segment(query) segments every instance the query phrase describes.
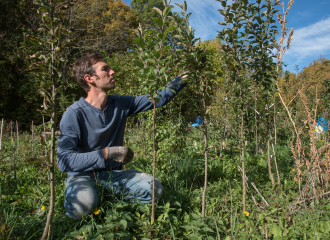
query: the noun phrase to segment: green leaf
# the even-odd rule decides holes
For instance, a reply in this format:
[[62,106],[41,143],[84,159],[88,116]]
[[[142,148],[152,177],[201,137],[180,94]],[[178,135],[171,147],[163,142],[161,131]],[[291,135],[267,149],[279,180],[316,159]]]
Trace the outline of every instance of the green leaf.
[[30,36],[28,36],[29,40],[30,43],[36,46],[39,46],[39,44],[41,41],[37,38]]
[[158,59],[160,57],[160,53],[156,51],[152,51],[153,55]]
[[280,228],[274,223],[272,227],[272,233],[274,236],[274,240],[278,240],[282,239],[282,232]]
[[181,8],[182,10],[183,8],[182,4],[178,3],[174,3]]
[[121,222],[120,223],[124,228],[125,230],[127,227],[127,221],[123,219],[119,221]]
[[172,26],[168,28],[164,31],[164,34],[166,34],[171,31],[176,29],[176,27],[174,26]]
[[[161,17],[163,16],[163,12],[158,8],[157,7],[153,7],[153,9],[157,11]],[[167,15],[166,13],[165,17]],[[165,10],[166,10],[166,9],[165,8]]]
[[161,33],[157,36],[163,41],[165,41],[166,40],[167,34]]
[[186,12],[187,10],[187,4],[185,0],[183,6],[183,11]]
[[222,0],[221,3],[221,4],[225,9],[226,5],[226,0]]
[[174,6],[168,6],[168,7],[164,9],[163,14],[164,17],[166,17],[170,12],[173,7]]
[[138,37],[139,38],[135,38],[133,41],[137,46],[143,49],[145,48],[145,43],[143,39]]
[[162,49],[162,54],[165,54],[170,47],[171,46],[167,46],[165,47],[164,47],[163,51]]
[[50,8],[48,9],[54,10],[54,7],[50,4],[46,2],[42,2],[41,5],[43,7]]
[[59,69],[54,67],[54,69],[58,75],[60,79],[62,76],[62,71]]
[[163,20],[157,17],[155,18],[153,18],[155,24],[158,28],[162,29],[163,27]]
[[140,68],[144,68],[144,66],[143,62],[135,60],[133,60],[133,63]]

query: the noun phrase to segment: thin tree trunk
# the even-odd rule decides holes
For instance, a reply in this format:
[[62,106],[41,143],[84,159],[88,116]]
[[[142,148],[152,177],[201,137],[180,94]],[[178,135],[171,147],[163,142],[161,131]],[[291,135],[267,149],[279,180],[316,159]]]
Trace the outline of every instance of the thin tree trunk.
[[156,148],[155,135],[156,131],[155,124],[156,118],[155,120],[156,114],[156,104],[155,99],[152,99],[153,103],[153,176],[152,193],[152,212],[151,221],[151,225],[153,225],[155,217],[155,178],[156,160]]
[[274,95],[274,139],[275,139],[274,143],[276,146],[277,142],[277,134],[276,119],[276,92]]
[[[54,65],[55,61],[54,56],[55,58],[54,47],[54,43],[50,43],[51,53],[51,68],[52,90],[52,108],[51,123],[52,141],[50,153],[50,199],[49,212],[48,212],[46,224],[43,233],[41,240],[51,239],[52,237],[52,221],[54,209],[55,199],[55,193],[54,170],[54,165],[55,143],[55,138],[56,116],[56,95],[55,91],[56,89],[55,80]],[[54,25],[51,30],[51,36],[55,35],[54,34]],[[51,11],[51,18],[53,21],[54,17],[54,14],[52,10]]]
[[272,135],[270,133],[270,137],[272,141],[272,147],[273,153],[275,164],[276,171],[278,180],[278,181],[279,186],[281,182],[280,179],[278,168],[276,155],[275,151],[275,147],[274,147]]
[[33,139],[34,141],[33,136],[34,138],[33,133],[33,119],[32,121],[32,139],[31,146],[32,154],[30,155],[33,155]]
[[240,135],[241,141],[241,153],[242,171],[242,181],[243,193],[242,197],[243,211],[244,213],[246,210],[246,189],[245,166],[244,145],[244,105],[243,103],[242,90],[240,85],[240,92],[241,110],[241,127],[240,131],[241,137]]
[[[203,129],[204,141],[204,147],[205,163],[205,167],[204,172],[205,170],[204,182],[204,186],[202,198],[202,216],[204,219],[205,215],[206,197],[207,189],[207,185],[208,179],[207,181],[208,169],[208,148],[207,131],[207,127],[204,114],[203,107],[201,101],[199,101],[200,109],[200,114],[202,118]],[[201,96],[197,77],[196,78],[196,84],[198,91],[198,98],[202,100]],[[205,108],[205,98],[204,96],[203,100],[204,110]],[[203,93],[205,90],[205,88],[203,88]]]
[[14,177],[15,183],[17,183],[17,179],[16,168],[16,156],[14,151],[13,154],[13,165]]
[[[217,156],[218,149],[217,148],[217,144],[216,131],[214,131],[215,145],[215,155]],[[215,124],[215,123],[214,122],[214,124]]]
[[[42,115],[43,125],[44,138],[45,144],[47,142],[47,136],[45,132],[45,128],[44,115]],[[47,154],[47,149],[46,145],[45,145],[43,151],[43,155],[44,157],[46,153],[47,156],[48,152]]]
[[18,123],[16,119],[16,126],[17,140],[17,156],[19,152],[19,136],[18,127]]
[[257,103],[256,92],[255,95],[255,131],[256,147],[256,155],[258,155],[258,150],[259,152],[258,147],[258,140],[259,142],[258,137],[258,130],[257,115]]
[[[205,212],[206,198],[207,186],[208,178],[207,180],[208,168],[208,149],[207,132],[207,126],[205,122],[206,121],[203,121],[204,135],[204,141],[205,153],[204,151],[205,157],[205,170],[204,187],[202,201],[202,217],[205,217]],[[202,120],[203,118],[204,113],[202,116]]]
[[223,147],[224,147],[223,145],[225,144],[226,140],[227,127],[228,121],[226,107],[227,109],[227,94],[225,97],[225,124],[223,137],[219,156],[220,158],[222,155]]
[[266,111],[267,127],[267,154],[268,170],[270,179],[272,183],[272,185],[275,185],[275,180],[272,173],[271,169],[270,152],[270,134],[269,127],[270,129],[269,124],[269,111],[267,97],[266,98]]
[[14,143],[13,138],[13,124],[11,119],[11,144],[13,148],[14,144],[13,141]]
[[2,117],[1,130],[0,143],[0,149],[1,151],[2,139],[3,125],[3,123],[4,119]]

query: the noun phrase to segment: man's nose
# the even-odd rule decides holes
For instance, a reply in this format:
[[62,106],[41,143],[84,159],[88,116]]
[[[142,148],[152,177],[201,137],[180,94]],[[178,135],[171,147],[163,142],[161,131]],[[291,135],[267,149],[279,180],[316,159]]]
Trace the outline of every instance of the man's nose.
[[110,69],[110,75],[114,75],[115,74],[114,70]]

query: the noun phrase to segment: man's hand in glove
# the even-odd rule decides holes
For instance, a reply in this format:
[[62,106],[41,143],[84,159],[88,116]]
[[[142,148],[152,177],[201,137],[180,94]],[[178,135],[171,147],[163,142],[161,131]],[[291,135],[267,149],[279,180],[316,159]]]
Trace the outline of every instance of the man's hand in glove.
[[116,147],[108,147],[103,149],[103,153],[105,161],[110,159],[121,163],[125,165],[130,162],[133,158],[134,157],[134,153],[129,147],[125,146],[120,146]]

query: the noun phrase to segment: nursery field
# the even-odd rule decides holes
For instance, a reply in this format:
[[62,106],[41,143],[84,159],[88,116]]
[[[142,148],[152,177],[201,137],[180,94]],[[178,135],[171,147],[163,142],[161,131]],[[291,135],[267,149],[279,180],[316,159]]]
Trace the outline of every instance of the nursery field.
[[[0,85],[0,240],[55,239],[81,240],[86,239],[185,239],[200,240],[273,239],[330,239],[330,149],[329,134],[330,82],[330,61],[322,57],[296,73],[285,71],[286,64],[282,60],[295,36],[287,17],[294,0],[245,0],[233,1],[219,0],[219,30],[216,38],[202,42],[190,24],[187,2],[173,3],[169,0],[132,0],[130,6],[119,0],[2,0],[0,6],[4,13],[0,15],[0,65],[3,75]],[[128,149],[124,161],[126,170],[136,170],[153,175],[153,184],[144,182],[155,191],[155,177],[161,182],[165,189],[159,202],[148,188],[151,204],[131,203],[123,192],[102,189],[97,182],[100,204],[79,221],[69,218],[64,207],[66,173],[60,171],[57,165],[57,152],[60,156],[59,165],[63,171],[91,173],[103,167],[103,160],[116,160],[109,150],[123,145],[135,150],[132,162],[127,155],[133,155]],[[79,111],[68,107],[80,100],[96,114],[88,119],[78,103]],[[94,154],[98,151],[98,159],[96,164]],[[96,141],[95,146],[88,141]]]
[[[151,213],[151,205],[127,203],[121,196],[110,192],[102,197],[99,209],[95,209],[94,213],[80,221],[73,220],[66,216],[64,206],[65,175],[56,168],[55,175],[55,189],[56,197],[52,233],[53,239],[249,239],[328,239],[330,235],[330,225],[329,216],[330,204],[327,198],[315,198],[308,201],[300,201],[298,183],[294,180],[297,174],[290,149],[287,145],[276,145],[276,152],[281,181],[281,185],[271,185],[266,166],[267,158],[265,154],[250,154],[246,151],[246,174],[249,178],[247,193],[246,211],[242,212],[242,178],[239,169],[239,153],[234,141],[227,140],[221,156],[219,158],[220,148],[216,156],[213,148],[209,155],[208,187],[205,218],[201,217],[201,202],[204,180],[204,156],[199,152],[198,144],[202,139],[202,131],[196,127],[187,135],[176,140],[181,149],[170,155],[162,156],[156,169],[156,175],[164,187],[164,194],[156,206],[156,215],[154,224],[150,225]],[[24,133],[19,136],[19,151],[14,147],[8,135],[3,136],[0,162],[1,212],[1,239],[40,239],[43,230],[49,205],[49,174],[47,156],[42,156],[44,147],[36,136],[32,142],[31,134]],[[134,169],[152,174],[151,157],[142,150],[144,133],[137,128],[127,131],[127,140],[134,136],[134,141],[128,143],[138,155],[125,169]]]

